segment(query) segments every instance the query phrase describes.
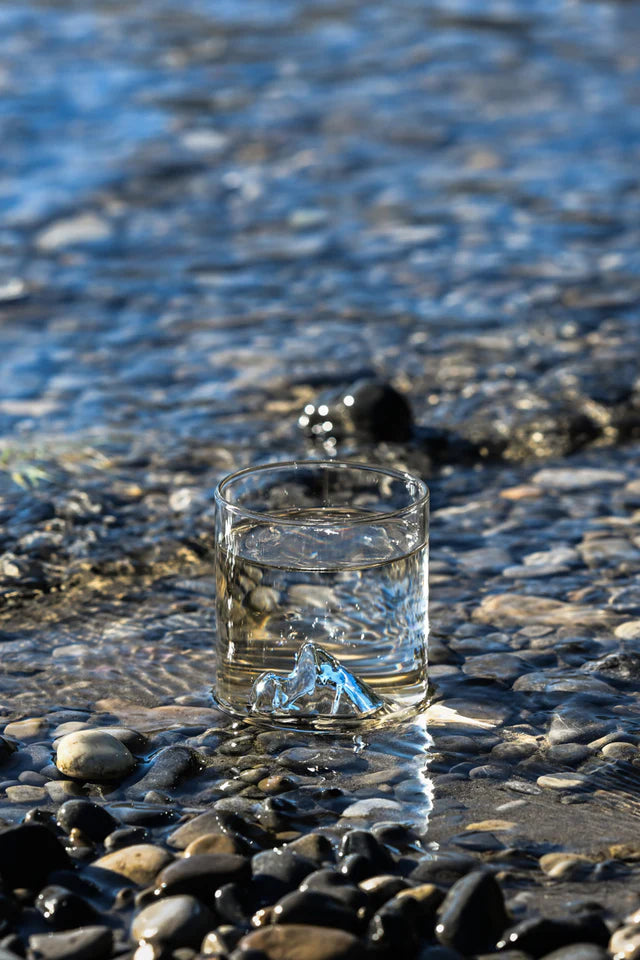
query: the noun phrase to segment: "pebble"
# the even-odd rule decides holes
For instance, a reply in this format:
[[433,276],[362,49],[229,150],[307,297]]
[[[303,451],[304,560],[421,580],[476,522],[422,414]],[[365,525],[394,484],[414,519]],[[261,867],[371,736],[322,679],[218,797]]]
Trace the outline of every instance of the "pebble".
[[506,626],[513,625],[520,626],[525,623],[558,626],[564,625],[571,626],[595,627],[608,625],[612,617],[605,611],[594,607],[561,601],[541,596],[502,593],[487,595],[473,613],[473,619],[479,622]]
[[539,861],[540,868],[548,876],[558,879],[577,879],[586,876],[593,867],[593,862],[589,857],[573,853],[555,852],[543,855]]
[[121,875],[131,882],[140,886],[145,886],[151,883],[159,872],[171,862],[172,856],[169,852],[160,847],[150,844],[134,844],[107,854],[95,861],[92,866]]
[[44,718],[40,717],[29,718],[18,721],[14,721],[7,724],[4,729],[4,735],[18,740],[41,739],[46,735],[49,727],[48,721]]
[[363,944],[357,937],[346,931],[308,924],[283,925],[265,926],[245,936],[239,942],[240,956],[251,953],[272,960],[330,960],[364,960],[365,953]]
[[607,759],[622,760],[631,761],[639,756],[638,745],[614,741],[603,746],[602,753]]
[[78,797],[84,795],[84,790],[82,785],[78,783],[70,781],[49,781],[43,786],[50,800],[56,803],[63,803],[71,797]]
[[539,487],[552,491],[576,491],[609,484],[624,484],[627,478],[623,472],[601,468],[582,467],[569,469],[561,468],[545,468],[540,470],[531,478],[531,482]]
[[185,778],[199,770],[198,754],[190,748],[177,745],[163,747],[153,759],[150,769],[137,782],[127,789],[127,796],[144,796],[147,792],[156,790],[161,791],[173,789]]
[[0,830],[0,879],[5,890],[12,890],[18,888],[41,889],[50,873],[55,870],[63,870],[71,866],[69,858],[63,846],[46,826],[36,823],[27,823]]
[[188,895],[180,895],[166,897],[142,909],[134,918],[131,925],[131,938],[133,942],[149,944],[153,947],[162,948],[169,951],[184,947],[191,947],[198,950],[206,934],[216,926],[214,915],[198,899]]
[[484,870],[475,870],[455,882],[448,892],[440,908],[436,934],[441,943],[464,954],[474,954],[493,947],[509,922],[501,889],[492,873]]
[[388,799],[381,797],[374,797],[367,799],[359,800],[349,805],[343,810],[342,815],[343,819],[354,818],[352,819],[361,818],[367,819],[372,818],[389,817],[393,814],[398,815],[399,818],[404,818],[405,814],[405,809],[402,804],[395,800]]
[[180,824],[167,838],[167,844],[178,849],[185,849],[191,843],[203,835],[213,833],[223,833],[219,818],[215,812],[207,811],[189,819],[184,823]]
[[230,835],[217,833],[210,833],[198,837],[187,846],[184,852],[184,857],[189,857],[200,854],[242,854],[243,851],[239,842]]
[[277,759],[277,763],[290,769],[296,773],[311,774],[334,772],[355,772],[366,768],[366,761],[351,750],[335,747],[320,750],[312,747],[293,747],[282,752]]
[[615,636],[621,639],[630,640],[640,639],[640,620],[637,619],[624,622],[615,627],[614,632]]
[[272,913],[272,923],[277,924],[311,924],[318,926],[344,930],[355,933],[359,930],[360,924],[357,916],[346,906],[335,899],[317,890],[308,890],[303,891],[297,890],[283,896],[274,907]]
[[608,955],[606,950],[596,944],[586,943],[573,943],[565,947],[560,948],[545,955],[544,960],[608,960]]
[[98,782],[124,779],[136,766],[135,759],[125,745],[109,734],[95,730],[86,730],[65,735],[58,744],[56,759],[56,765],[61,773],[72,778],[92,782]]
[[586,745],[568,742],[570,743],[564,743],[551,745],[547,750],[545,755],[547,760],[555,764],[570,766],[580,764],[589,757],[592,753],[591,749]]
[[215,891],[224,885],[235,881],[242,882],[248,880],[250,873],[250,864],[247,858],[231,854],[216,853],[194,855],[185,859],[174,861],[159,872],[155,880],[156,894],[164,897],[182,894],[194,896],[213,907]]
[[92,906],[80,896],[59,885],[52,885],[44,888],[39,894],[34,903],[35,908],[54,929],[62,930],[97,924],[100,918]]
[[5,791],[8,799],[12,802],[19,803],[38,803],[47,799],[47,792],[40,786],[21,785],[11,786],[7,787]]
[[390,900],[410,885],[404,878],[391,875],[379,875],[363,880],[359,885],[360,889],[366,894],[370,904],[374,910],[378,909],[382,904]]
[[70,246],[106,240],[111,234],[111,228],[107,220],[92,212],[84,212],[71,217],[58,220],[41,230],[36,237],[36,244],[41,250],[54,252]]
[[537,785],[541,787],[556,790],[577,790],[584,789],[586,782],[586,778],[579,773],[566,773],[548,774],[539,776],[536,781]]
[[118,821],[103,807],[93,801],[77,799],[79,800],[68,800],[60,806],[57,812],[57,823],[68,834],[74,829],[80,830],[85,836],[94,841],[102,842],[108,834],[112,833],[118,827]]
[[636,924],[622,926],[612,934],[608,947],[609,953],[613,955],[614,960],[637,960],[640,956],[640,926]]
[[284,848],[277,848],[256,854],[252,857],[252,872],[254,877],[266,876],[279,881],[290,889],[297,887],[307,876],[316,870],[316,863],[292,850]]
[[592,943],[606,948],[610,937],[609,930],[600,916],[588,914],[582,917],[561,919],[535,916],[528,918],[506,931],[504,939],[498,944],[499,948],[507,946],[511,949],[517,949],[537,958],[564,947],[577,943]]
[[34,934],[29,937],[29,948],[31,957],[35,960],[92,960],[107,960],[111,955],[113,948],[113,933],[111,929],[105,926],[86,926],[70,931],[46,934]]
[[143,843],[148,839],[148,831],[143,827],[128,826],[119,828],[110,833],[104,840],[104,844],[106,852],[111,852],[122,849],[125,847]]
[[306,877],[299,886],[300,891],[313,890],[319,891],[346,905],[354,914],[368,906],[369,896],[361,889],[353,884],[347,876],[335,870],[327,868],[315,871]]

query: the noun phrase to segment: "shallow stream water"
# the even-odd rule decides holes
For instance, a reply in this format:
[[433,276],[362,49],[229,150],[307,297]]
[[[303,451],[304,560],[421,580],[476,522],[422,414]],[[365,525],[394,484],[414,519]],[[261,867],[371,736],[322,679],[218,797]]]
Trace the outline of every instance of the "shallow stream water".
[[[217,722],[207,711],[213,654],[212,491],[219,478],[242,464],[317,453],[298,428],[299,412],[318,395],[374,375],[391,382],[411,403],[417,429],[405,444],[351,436],[337,453],[412,470],[428,479],[433,493],[430,657],[434,699],[425,723],[370,738],[361,769],[321,773],[370,804],[366,818],[412,821],[429,843],[469,852],[512,870],[516,892],[545,853],[566,850],[589,855],[589,865],[540,882],[536,892],[606,879],[613,900],[637,871],[640,768],[640,586],[640,368],[640,4],[633,2],[368,2],[112,3],[0,3],[0,421],[4,450],[0,464],[0,704],[7,720],[71,710],[153,731],[155,747],[195,737]],[[198,809],[224,794],[222,772],[177,788],[170,800],[179,810]],[[28,807],[0,799],[3,818],[19,819]],[[275,757],[283,747],[264,740],[256,755]]]

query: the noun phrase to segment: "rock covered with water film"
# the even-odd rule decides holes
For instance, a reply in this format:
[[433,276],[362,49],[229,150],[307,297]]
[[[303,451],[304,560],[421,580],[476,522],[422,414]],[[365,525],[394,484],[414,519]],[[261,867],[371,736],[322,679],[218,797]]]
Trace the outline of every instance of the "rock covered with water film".
[[251,709],[254,714],[272,715],[327,716],[349,718],[371,716],[384,707],[384,701],[363,681],[352,674],[336,659],[316,644],[307,641],[297,654],[294,668],[288,676],[284,677],[272,672],[263,673],[253,684]]
[[355,436],[368,441],[390,441],[403,442],[410,438],[413,428],[413,416],[408,400],[389,383],[375,379],[362,379],[347,388],[327,392],[306,404],[298,420],[299,425],[306,435],[315,441],[324,442],[339,442],[349,436]]
[[97,730],[84,730],[68,734],[61,739],[57,746],[56,765],[60,772],[71,778],[93,782],[109,781],[122,779],[136,767],[136,760],[126,746],[119,740],[105,732]]

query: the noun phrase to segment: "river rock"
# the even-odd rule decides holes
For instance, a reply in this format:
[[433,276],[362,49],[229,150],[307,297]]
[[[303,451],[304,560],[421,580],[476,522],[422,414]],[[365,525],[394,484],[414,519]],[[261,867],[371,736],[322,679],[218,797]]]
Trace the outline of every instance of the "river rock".
[[0,831],[0,879],[6,891],[17,888],[40,889],[51,871],[69,868],[71,863],[63,846],[46,826],[35,823],[28,823],[8,828]]
[[227,834],[215,833],[209,833],[196,838],[186,848],[183,856],[188,857],[201,854],[234,854],[241,855],[244,851],[242,845],[233,837]]
[[272,924],[313,924],[317,926],[341,929],[356,933],[360,926],[357,916],[343,904],[319,891],[310,890],[302,891],[297,890],[286,895],[274,906],[272,914]]
[[111,929],[105,926],[88,926],[65,932],[46,934],[37,934],[29,937],[29,949],[33,960],[107,960],[111,955],[113,947],[113,933]]
[[573,943],[565,947],[560,948],[545,955],[544,960],[607,960],[608,955],[606,950],[600,946],[590,943]]
[[196,752],[190,748],[178,745],[171,745],[163,748],[158,752],[152,762],[151,768],[137,782],[127,789],[127,796],[143,796],[149,791],[155,790],[162,791],[169,790],[175,787],[186,777],[196,772],[199,768],[198,756]]
[[241,952],[254,952],[263,955],[269,960],[364,960],[365,952],[363,943],[351,933],[341,930],[304,924],[305,925],[279,925],[267,926],[248,934],[239,941],[238,947]]
[[134,917],[131,927],[131,939],[135,942],[145,942],[155,947],[170,950],[186,947],[199,948],[205,935],[216,926],[214,915],[196,898],[186,895],[179,895],[164,898],[144,908]]
[[57,814],[57,821],[59,826],[68,834],[74,829],[80,830],[85,836],[94,841],[102,842],[108,834],[112,833],[118,826],[118,822],[105,808],[94,802],[82,799],[68,800],[59,807]]
[[19,740],[40,739],[44,739],[49,727],[48,721],[45,718],[39,717],[10,722],[6,725],[3,732],[7,736]]
[[171,862],[172,858],[171,854],[162,848],[151,844],[135,844],[112,852],[105,855],[94,862],[93,866],[119,874],[128,880],[140,886],[145,886],[151,883],[159,872]]
[[79,895],[59,885],[52,885],[44,888],[39,894],[35,901],[34,906],[52,928],[56,930],[63,930],[85,926],[95,925],[100,919],[94,908]]
[[576,943],[594,943],[605,948],[608,943],[610,936],[609,930],[601,917],[591,914],[587,914],[582,917],[559,919],[544,917],[529,917],[505,933],[503,944],[512,949],[521,950],[533,957],[538,958],[558,949]]
[[508,917],[505,907],[502,892],[493,874],[485,870],[476,870],[456,882],[448,892],[440,908],[436,933],[441,943],[465,954],[477,953],[493,947],[507,925]]
[[185,894],[197,897],[206,903],[213,905],[216,890],[224,885],[235,881],[242,882],[248,880],[250,873],[250,863],[247,858],[237,855],[217,853],[219,854],[200,854],[176,861],[163,869],[155,879],[157,895],[166,896]]
[[136,760],[124,744],[110,734],[96,730],[87,730],[69,734],[60,740],[57,750],[56,765],[60,772],[74,779],[96,782],[124,779],[136,767]]

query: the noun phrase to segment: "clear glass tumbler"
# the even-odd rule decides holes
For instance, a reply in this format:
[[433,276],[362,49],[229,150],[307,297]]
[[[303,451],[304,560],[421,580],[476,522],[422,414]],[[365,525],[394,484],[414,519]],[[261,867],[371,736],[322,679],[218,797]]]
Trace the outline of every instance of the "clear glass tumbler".
[[332,461],[296,461],[249,468],[225,478],[216,489],[216,570],[217,610],[215,699],[224,711],[262,723],[324,730],[379,724],[418,713],[427,697],[428,583],[428,490],[423,481],[403,472],[361,464]]

